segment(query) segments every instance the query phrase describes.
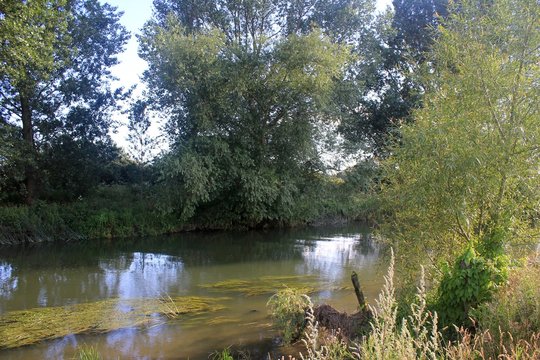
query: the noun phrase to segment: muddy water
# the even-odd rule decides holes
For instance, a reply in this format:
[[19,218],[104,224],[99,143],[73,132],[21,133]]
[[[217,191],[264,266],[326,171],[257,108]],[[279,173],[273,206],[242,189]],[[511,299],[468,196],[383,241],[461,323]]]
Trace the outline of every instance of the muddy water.
[[352,312],[355,308],[355,298],[352,291],[335,289],[349,285],[351,270],[358,272],[367,300],[372,302],[381,287],[383,266],[379,263],[379,250],[366,227],[353,226],[296,230],[237,233],[187,234],[156,238],[107,241],[57,245],[52,244],[26,247],[0,247],[0,315],[15,310],[93,302],[113,298],[124,299],[157,298],[164,295],[179,296],[227,297],[221,301],[226,309],[202,315],[185,316],[148,327],[123,329],[104,334],[74,335],[20,348],[0,351],[0,359],[72,359],[78,346],[93,346],[107,359],[207,359],[211,352],[231,345],[247,350],[253,359],[261,358],[268,353],[277,354],[286,350],[275,345],[273,339],[276,334],[270,323],[265,305],[270,294],[250,295],[234,291],[220,291],[202,286],[232,279],[252,281],[262,277],[291,276],[306,276],[322,285],[319,290],[311,295],[315,303],[328,303],[337,308]]

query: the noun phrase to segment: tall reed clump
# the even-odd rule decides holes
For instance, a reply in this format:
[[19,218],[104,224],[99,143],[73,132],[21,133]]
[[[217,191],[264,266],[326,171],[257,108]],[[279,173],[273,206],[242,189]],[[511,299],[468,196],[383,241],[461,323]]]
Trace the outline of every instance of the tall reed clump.
[[310,305],[306,311],[306,324],[302,341],[306,349],[306,354],[300,353],[299,355],[302,360],[327,360],[338,359],[343,360],[350,359],[354,359],[355,355],[352,353],[346,340],[340,337],[338,333],[333,333],[324,339],[324,344],[319,344],[322,343],[320,338],[318,322],[316,320],[314,314],[313,307]]
[[369,336],[355,342],[349,347],[347,342],[335,335],[331,341],[326,340],[326,344],[319,346],[319,328],[313,316],[311,307],[306,311],[307,323],[303,341],[306,347],[306,354],[300,354],[301,359],[322,360],[364,359],[396,360],[437,359],[444,357],[443,342],[441,335],[438,329],[438,319],[436,314],[427,310],[425,284],[423,270],[415,302],[410,305],[411,315],[403,319],[398,319],[397,303],[393,279],[394,275],[394,257],[393,251],[387,275],[384,277],[385,283],[375,307],[370,307],[374,315]]
[[271,297],[267,303],[267,306],[276,326],[282,334],[285,343],[289,343],[301,337],[305,326],[305,316],[307,308],[312,308],[312,303],[310,298],[306,295],[299,292],[299,290],[291,288],[286,288],[279,291]]
[[427,309],[426,300],[425,278],[423,268],[421,274],[420,283],[417,289],[416,300],[410,306],[411,315],[399,321],[397,313],[397,304],[393,279],[394,275],[394,255],[392,251],[388,272],[384,279],[384,286],[381,293],[376,301],[376,306],[371,308],[374,315],[371,334],[356,344],[355,354],[360,359],[394,359],[398,360],[411,359],[437,359],[443,355],[442,338],[438,328],[438,319],[436,313],[432,313]]
[[96,348],[94,347],[84,346],[80,346],[82,347],[78,348],[76,354],[74,358],[76,360],[103,360],[103,358]]

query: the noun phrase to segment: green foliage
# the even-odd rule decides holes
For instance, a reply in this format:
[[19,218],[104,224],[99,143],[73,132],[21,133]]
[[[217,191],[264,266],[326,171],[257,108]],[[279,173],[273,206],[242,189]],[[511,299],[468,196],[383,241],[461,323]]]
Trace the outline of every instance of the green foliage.
[[234,359],[229,349],[230,348],[227,348],[220,351],[216,351],[211,354],[210,354],[209,358],[213,360],[234,360]]
[[[31,91],[36,82],[48,80],[57,69],[65,64],[65,43],[68,39],[67,34],[68,22],[71,16],[64,10],[67,5],[67,0],[33,0],[24,2],[13,0],[8,0],[2,4],[2,18],[0,25],[0,79],[4,96],[9,96],[9,91],[18,90],[27,93]],[[7,106],[10,111],[14,111],[14,104],[3,100],[2,105]]]
[[91,193],[98,185],[106,183],[108,179],[114,179],[113,170],[115,162],[119,157],[119,149],[109,141],[103,142],[97,140],[91,141],[83,139],[77,139],[67,135],[61,135],[45,147],[40,158],[39,163],[43,176],[41,186],[42,198],[55,201],[71,201]]
[[80,360],[102,360],[103,358],[97,349],[93,347],[84,346],[80,346],[77,350],[75,359]]
[[20,201],[23,197],[23,192],[20,185],[24,179],[24,170],[26,162],[26,157],[25,148],[21,140],[19,129],[0,119],[0,203],[5,202],[15,202]]
[[456,259],[453,268],[447,267],[443,269],[444,274],[438,288],[438,295],[436,307],[443,324],[447,325],[466,326],[472,326],[469,320],[471,313],[476,307],[490,300],[497,289],[507,281],[507,270],[508,262],[506,257],[502,255],[496,258],[486,258],[477,253],[473,247],[469,247],[463,254]]
[[437,37],[436,28],[441,18],[447,16],[447,0],[393,0],[393,9],[379,15],[372,26],[373,36],[364,36],[364,42],[354,50],[363,58],[354,68],[357,75],[354,88],[348,91],[355,94],[351,103],[342,100],[342,106],[349,107],[349,116],[344,117],[338,129],[350,147],[365,149],[379,157],[387,157],[390,153],[388,147],[392,135],[399,133],[400,124],[412,121],[412,112],[422,106],[422,99],[425,91],[423,81],[418,75],[420,67],[424,65],[430,47]]
[[530,236],[535,222],[540,195],[538,166],[540,130],[537,123],[540,115],[538,81],[540,70],[535,50],[540,44],[539,18],[540,10],[535,1],[497,0],[490,5],[480,6],[474,1],[459,2],[459,12],[454,11],[439,29],[441,34],[434,46],[431,61],[436,67],[425,76],[427,89],[424,107],[414,113],[415,123],[402,127],[400,144],[392,149],[393,155],[383,166],[387,176],[382,185],[386,214],[385,235],[396,243],[402,256],[409,259],[417,254],[429,254],[434,266],[442,259],[449,260],[462,253],[472,243],[491,262],[510,242],[527,242],[535,239]]
[[267,306],[276,326],[282,334],[285,343],[289,343],[297,339],[302,335],[306,322],[305,314],[308,307],[313,306],[308,296],[302,294],[297,290],[290,288],[286,288],[273,295],[268,301]]
[[[294,206],[306,195],[306,188],[325,172],[318,154],[317,138],[322,123],[329,123],[337,118],[334,92],[351,59],[349,47],[335,42],[333,37],[325,32],[326,28],[287,32],[278,25],[284,16],[279,0],[257,3],[232,1],[214,5],[216,13],[200,5],[200,12],[192,13],[181,2],[177,8],[162,3],[155,20],[148,23],[142,36],[141,54],[151,65],[145,76],[155,104],[167,110],[170,115],[168,126],[172,151],[160,162],[164,191],[163,211],[176,212],[183,221],[192,220],[225,226],[254,226],[267,223],[283,223],[293,219]],[[234,26],[235,22],[256,23],[252,31]],[[164,17],[165,9],[173,12]]]
[[[55,198],[59,200],[71,199],[85,193],[96,185],[96,162],[110,161],[111,143],[109,132],[111,123],[110,114],[122,96],[121,91],[110,89],[111,74],[108,69],[117,63],[116,54],[121,51],[128,38],[127,32],[119,23],[119,15],[113,7],[95,0],[59,1],[32,0],[23,2],[10,0],[2,4],[2,19],[0,23],[0,82],[2,123],[9,123],[15,133],[10,139],[13,147],[0,149],[0,172],[9,174],[11,183],[8,200],[17,201],[21,192],[30,204],[37,195],[40,199]],[[13,175],[12,170],[15,166],[24,169]],[[58,188],[65,188],[65,194],[58,196]]]
[[188,225],[179,222],[177,218],[161,214],[154,208],[152,199],[141,195],[139,191],[128,186],[100,187],[88,197],[66,204],[57,204],[38,201],[32,206],[6,206],[0,207],[0,243],[7,244],[28,243],[43,241],[66,241],[87,238],[91,239],[100,238],[126,237],[163,234],[178,232]]

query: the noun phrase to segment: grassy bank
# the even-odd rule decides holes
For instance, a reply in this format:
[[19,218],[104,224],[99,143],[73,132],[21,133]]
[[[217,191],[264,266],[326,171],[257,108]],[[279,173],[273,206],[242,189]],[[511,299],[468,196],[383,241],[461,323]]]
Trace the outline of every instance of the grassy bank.
[[346,196],[340,183],[329,183],[324,192],[320,193],[316,202],[312,193],[298,201],[287,217],[254,223],[244,223],[232,221],[222,221],[216,217],[211,217],[200,214],[187,221],[182,221],[177,213],[162,211],[152,189],[143,190],[127,186],[101,187],[89,197],[66,203],[57,203],[37,202],[32,206],[0,206],[0,244],[16,244],[49,241],[70,241],[82,239],[135,237],[140,236],[149,236],[195,230],[226,230],[263,227],[283,227],[326,224],[366,218],[367,211],[363,207],[365,203],[361,198]]
[[160,214],[154,209],[150,201],[140,195],[135,191],[126,187],[101,188],[91,197],[64,204],[39,202],[31,206],[20,206],[0,207],[0,244],[13,244],[29,242],[54,241],[68,241],[81,239],[108,238],[149,235],[154,235],[183,230],[182,224],[175,223],[174,219]]

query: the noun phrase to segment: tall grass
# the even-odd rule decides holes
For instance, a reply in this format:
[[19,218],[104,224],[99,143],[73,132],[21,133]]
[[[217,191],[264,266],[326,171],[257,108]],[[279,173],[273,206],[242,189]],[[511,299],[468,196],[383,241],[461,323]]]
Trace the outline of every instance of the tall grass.
[[540,290],[538,286],[540,271],[538,262],[532,262],[526,267],[514,272],[507,287],[497,294],[493,301],[484,305],[477,313],[484,325],[475,335],[464,329],[456,329],[459,335],[457,341],[445,342],[440,331],[437,314],[427,309],[424,271],[422,272],[415,300],[410,306],[410,315],[400,319],[398,314],[394,283],[394,258],[393,253],[381,293],[371,310],[374,316],[371,326],[371,333],[363,338],[346,342],[336,333],[330,341],[326,339],[325,345],[321,341],[321,330],[315,320],[311,304],[306,313],[306,323],[303,340],[306,350],[300,357],[306,360],[333,360],[356,359],[399,360],[434,359],[463,360],[476,359],[527,360],[540,359],[540,333],[537,326],[540,321],[538,314],[540,299]]
[[103,358],[96,348],[94,347],[84,346],[80,346],[82,347],[78,348],[74,359],[77,360],[102,360]]
[[384,278],[384,285],[375,307],[371,307],[374,317],[371,334],[356,344],[356,353],[359,358],[368,359],[394,359],[398,360],[415,359],[437,359],[443,355],[442,337],[439,331],[437,314],[431,312],[427,309],[424,271],[422,270],[419,287],[417,289],[416,301],[409,306],[411,315],[403,319],[398,319],[397,304],[393,279],[394,275],[394,256],[392,252],[388,273]]

